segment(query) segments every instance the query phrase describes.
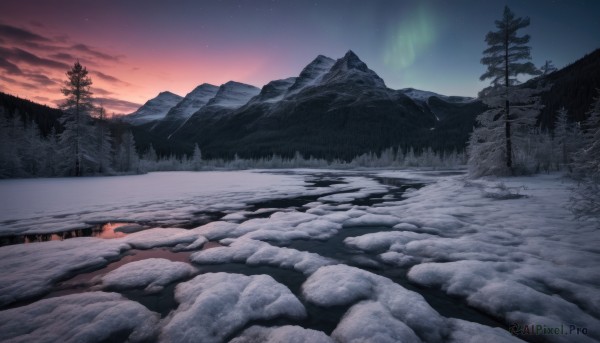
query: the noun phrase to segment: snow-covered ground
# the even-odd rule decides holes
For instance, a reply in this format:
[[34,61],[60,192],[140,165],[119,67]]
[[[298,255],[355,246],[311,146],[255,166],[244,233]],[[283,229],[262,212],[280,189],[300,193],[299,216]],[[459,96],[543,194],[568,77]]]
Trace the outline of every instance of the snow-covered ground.
[[144,175],[107,177],[0,180],[0,236],[15,234],[38,234],[70,230],[76,228],[89,227],[89,223],[123,221],[135,221],[159,223],[163,226],[189,222],[196,212],[228,211],[246,208],[247,204],[271,199],[362,188],[377,188],[376,182],[359,178],[348,178],[349,183],[320,188],[307,189],[303,175],[236,171],[227,172],[157,172]]
[[[457,173],[409,171],[324,171],[299,170],[280,173],[256,172],[160,173],[138,176],[107,178],[0,181],[1,194],[15,194],[14,200],[0,199],[0,233],[51,232],[103,220],[145,221],[162,223],[181,222],[201,211],[222,211],[223,218],[195,228],[156,228],[113,239],[81,238],[0,247],[0,340],[23,341],[50,339],[93,342],[112,339],[136,341],[152,339],[168,342],[196,341],[217,342],[510,342],[524,340],[536,342],[600,342],[600,222],[575,220],[567,209],[571,183],[557,174],[494,180],[467,180]],[[130,262],[103,274],[101,269],[134,249],[153,250],[161,246],[189,253],[189,263],[152,258]],[[97,269],[94,279],[65,295],[56,292],[63,280]],[[162,317],[143,297],[153,297],[154,301],[170,298],[173,305]]]

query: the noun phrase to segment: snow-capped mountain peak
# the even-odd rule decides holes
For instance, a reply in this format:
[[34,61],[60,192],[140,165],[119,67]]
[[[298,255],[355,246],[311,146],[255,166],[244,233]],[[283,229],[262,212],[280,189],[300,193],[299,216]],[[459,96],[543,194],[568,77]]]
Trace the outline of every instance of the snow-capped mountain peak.
[[436,97],[445,101],[455,103],[464,103],[471,102],[476,100],[475,98],[459,96],[448,96],[428,91],[425,91],[412,88],[406,88],[398,90],[413,100],[420,102],[423,102],[427,103],[431,97]]
[[296,77],[289,77],[289,78],[271,81],[264,86],[262,88],[258,96],[257,96],[251,100],[251,103],[264,102],[272,103],[281,100],[290,87],[292,86],[297,79]]
[[245,104],[253,97],[260,93],[260,89],[254,86],[233,81],[230,81],[220,86],[216,94],[207,104],[207,106],[216,106],[226,108],[238,108]]
[[318,55],[315,59],[308,64],[301,72],[292,85],[288,88],[288,95],[291,95],[297,93],[303,89],[310,86],[314,85],[320,82],[322,78],[331,68],[336,61],[328,57],[322,55]]
[[183,97],[168,91],[162,91],[154,98],[149,100],[136,111],[122,118],[134,125],[141,125],[151,121],[163,119],[172,107],[178,104],[183,98]]
[[175,106],[166,114],[165,118],[180,119],[187,119],[195,112],[208,103],[208,101],[214,97],[220,87],[207,83],[203,83],[195,88],[189,93]]
[[361,85],[365,85],[377,87],[386,87],[384,81],[362,61],[359,58],[351,49],[344,56],[336,61],[327,74],[324,75],[322,79],[322,83],[327,83],[331,84],[336,83],[353,82]]
[[346,70],[351,69],[357,69],[364,72],[368,72],[369,70],[366,64],[361,60],[359,58],[352,50],[349,50],[339,61]]

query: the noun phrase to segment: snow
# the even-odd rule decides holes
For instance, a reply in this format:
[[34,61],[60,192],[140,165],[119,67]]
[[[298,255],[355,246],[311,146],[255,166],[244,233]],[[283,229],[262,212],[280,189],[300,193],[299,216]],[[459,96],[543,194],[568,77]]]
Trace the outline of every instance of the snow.
[[323,77],[331,68],[334,65],[335,61],[331,58],[320,55],[316,58],[304,68],[296,79],[293,85],[289,87],[287,92],[286,97],[291,96],[298,93],[304,89],[310,87],[319,83]]
[[368,68],[366,64],[360,60],[356,54],[350,50],[343,56],[343,57],[335,61],[335,63],[325,75],[323,75],[321,83],[324,84],[331,84],[357,81],[362,85],[387,89],[383,80],[375,72]]
[[209,100],[206,106],[216,106],[233,109],[241,107],[249,101],[253,97],[260,93],[260,89],[256,87],[249,85],[232,81],[230,81],[220,86],[214,98]]
[[246,263],[250,265],[269,265],[288,269],[292,269],[307,274],[311,274],[320,267],[335,263],[330,259],[322,257],[318,254],[305,252],[294,249],[276,247],[264,242],[248,239],[234,239],[229,246],[209,249],[194,253],[191,257],[192,261],[199,264],[218,264],[235,262],[242,263]]
[[506,331],[499,328],[493,328],[475,323],[458,319],[452,318],[447,321],[451,332],[449,337],[448,342],[453,343],[474,343],[487,342],[500,343],[523,342]]
[[354,226],[393,226],[400,223],[402,221],[398,217],[390,215],[376,214],[366,214],[356,218],[351,218],[345,221],[344,224],[345,227]]
[[137,302],[131,301],[116,293],[89,292],[41,300],[23,307],[0,311],[0,341],[9,342],[102,342],[114,340],[118,337],[119,341],[136,342],[144,342],[153,338],[157,334],[159,315],[150,311]]
[[432,309],[422,296],[417,293],[408,290],[388,279],[357,268],[341,265],[334,265],[322,267],[310,276],[302,287],[303,296],[309,301],[317,305],[326,307],[344,305],[353,305],[343,318],[332,334],[333,339],[345,340],[355,336],[359,342],[362,337],[378,337],[380,342],[391,342],[406,339],[413,342],[418,337],[427,341],[441,342],[446,319]]
[[[133,248],[148,248],[164,246],[174,246],[179,249],[198,248],[207,240],[193,230],[175,229],[163,229],[159,228],[138,232],[119,239],[75,238],[66,240],[6,246],[0,248],[0,269],[4,272],[0,273],[0,306],[36,297],[48,292],[57,282],[75,274],[82,270],[97,269],[122,256],[124,252]],[[157,270],[154,275],[161,272]]]
[[394,343],[397,342],[420,343],[421,341],[411,328],[398,319],[394,318],[380,302],[365,301],[353,306],[344,316],[341,322],[332,333],[332,337],[339,342],[357,343],[362,342]]
[[130,234],[122,239],[134,248],[143,249],[148,249],[163,246],[173,246],[178,245],[178,249],[185,250],[201,247],[207,240],[196,231],[176,228],[155,228]]
[[[159,247],[192,251],[191,262],[201,265],[235,263],[297,270],[305,275],[300,298],[322,310],[348,308],[330,337],[335,341],[511,342],[519,340],[506,331],[509,323],[545,325],[551,327],[571,324],[589,329],[589,335],[577,337],[577,341],[600,341],[599,333],[590,329],[600,327],[600,239],[597,221],[574,219],[565,205],[572,183],[556,174],[529,177],[469,180],[460,175],[435,171],[351,171],[346,172],[301,170],[283,173],[233,172],[205,173],[159,173],[134,177],[92,178],[83,183],[65,179],[0,181],[0,191],[10,190],[15,196],[12,201],[0,198],[2,231],[11,232],[80,224],[91,218],[107,217],[150,218],[167,222],[188,218],[197,211],[221,210],[227,217],[193,229],[157,228],[141,231],[117,239],[77,238],[61,241],[0,247],[0,306],[41,296],[58,282],[82,271],[102,267],[131,248],[148,249]],[[265,275],[249,276],[221,273],[200,275],[186,282],[179,279],[179,268],[190,270],[187,263],[149,260],[129,263],[111,273],[120,274],[113,279],[128,287],[156,289],[172,282],[179,282],[174,293],[180,306],[164,319],[160,336],[163,341],[198,340],[217,341],[225,339],[283,342],[292,337],[305,341],[330,339],[324,334],[294,326],[272,327],[282,322],[258,323],[253,321],[284,317],[296,321],[305,317],[304,307],[287,288]],[[416,285],[415,289],[433,288],[436,296],[448,297],[508,325],[500,329],[440,315],[437,303],[428,304],[422,296],[378,274],[390,269]],[[338,260],[298,249],[308,244],[299,241],[296,249],[275,246],[302,240],[319,240],[314,246],[322,246],[343,232],[359,232],[344,239],[343,245],[330,253]],[[373,177],[396,178],[426,185],[403,193],[403,199],[381,196],[392,187],[380,185]],[[312,197],[302,204],[281,208],[257,208],[253,203],[301,195]],[[306,180],[332,172],[344,183],[315,188]],[[379,203],[373,206],[353,204],[355,199],[376,194]],[[543,336],[545,342],[567,342],[571,336]],[[138,178],[154,185],[133,193]],[[208,240],[226,246],[200,250]],[[97,198],[78,195],[77,187]],[[56,190],[52,197],[36,188]],[[344,263],[373,268],[373,273]],[[26,198],[32,203],[28,210],[18,209],[27,205]],[[251,218],[258,214],[268,214],[268,218]],[[208,323],[200,327],[190,322]],[[71,196],[56,197],[62,192]]]
[[253,326],[247,329],[231,341],[229,343],[334,343],[334,341],[323,332],[309,329],[305,329],[299,326],[290,326],[273,327]]
[[[570,323],[583,327],[599,327],[598,315],[600,276],[600,251],[589,244],[600,240],[600,233],[592,222],[575,221],[564,204],[569,197],[570,184],[555,174],[528,178],[510,178],[495,180],[465,181],[457,177],[445,178],[408,195],[408,199],[397,206],[370,208],[371,213],[402,213],[402,220],[416,226],[415,232],[429,232],[431,237],[422,236],[405,237],[391,244],[387,252],[381,255],[385,262],[401,266],[414,265],[408,274],[409,280],[424,286],[440,288],[449,294],[463,297],[469,305],[507,322],[532,323],[549,326]],[[385,244],[377,245],[371,237],[367,236],[346,241],[362,248],[385,248]],[[519,193],[527,197],[506,197],[506,189]],[[564,338],[552,336],[548,340],[560,342]],[[597,332],[589,336],[599,339]],[[499,196],[489,196],[495,192]]]
[[469,97],[453,96],[447,96],[438,94],[433,92],[420,90],[411,88],[406,88],[398,90],[410,98],[417,101],[427,103],[430,97],[437,97],[441,99],[449,102],[458,103],[466,103],[471,102],[477,100]]
[[6,246],[0,248],[0,295],[0,306],[42,295],[50,290],[54,283],[84,269],[98,268],[108,264],[109,260],[116,259],[124,251],[129,250],[129,245],[117,240],[106,240],[91,238],[74,238],[69,240]]
[[[303,319],[306,315],[305,308],[290,290],[267,275],[246,276],[238,274],[220,273],[207,273],[196,277],[191,280],[180,284],[176,287],[175,297],[180,306],[167,318],[161,334],[161,341],[166,342],[201,342],[205,343],[222,342],[225,338],[251,321],[271,319],[278,317],[286,317],[290,319]],[[189,323],[199,323],[202,325],[193,325]]]
[[215,96],[218,90],[218,87],[210,84],[205,83],[197,87],[185,96],[182,100],[169,110],[164,119],[176,118],[179,119],[186,119],[188,118],[202,107],[207,104],[209,100]]
[[146,123],[164,118],[171,108],[177,105],[184,98],[171,92],[162,92],[154,98],[149,100],[142,106],[139,109],[132,113],[122,117],[122,119],[134,125],[141,125]]
[[44,233],[62,231],[77,228],[90,227],[86,222],[136,221],[157,222],[174,225],[181,222],[187,222],[198,211],[215,211],[243,208],[246,204],[278,197],[301,195],[305,189],[302,177],[297,175],[272,175],[258,172],[242,171],[233,172],[161,172],[131,176],[5,180],[0,180],[0,193],[4,195],[0,200],[0,235]]
[[342,228],[342,224],[326,219],[322,219],[318,216],[314,214],[295,211],[274,212],[269,218],[257,218],[248,220],[240,224],[225,222],[213,222],[198,228],[195,231],[207,238],[211,240],[220,239],[224,237],[238,237],[281,242],[288,242],[295,239],[325,239],[334,235]]
[[178,280],[191,276],[197,270],[190,265],[182,262],[173,262],[169,260],[161,258],[150,258],[145,260],[130,262],[108,273],[101,278],[102,287],[111,290],[119,290],[137,288],[144,288],[147,293],[152,293],[159,292],[167,285]]
[[297,78],[295,77],[292,77],[284,79],[271,81],[262,88],[259,95],[252,99],[250,103],[275,103],[283,99],[288,89],[296,82]]
[[349,237],[344,240],[345,245],[351,248],[362,250],[368,252],[373,252],[390,249],[393,245],[399,245],[401,246],[409,242],[421,239],[433,238],[431,235],[418,233],[407,231],[384,231],[380,232],[372,233],[354,237]]

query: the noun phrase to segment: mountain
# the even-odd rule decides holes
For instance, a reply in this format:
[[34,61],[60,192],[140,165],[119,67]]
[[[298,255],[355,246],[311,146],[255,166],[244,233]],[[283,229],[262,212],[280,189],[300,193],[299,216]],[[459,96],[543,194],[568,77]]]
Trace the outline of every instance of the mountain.
[[412,88],[406,88],[398,90],[415,101],[427,102],[433,97],[445,100],[445,101],[455,103],[462,103],[474,101],[477,99],[471,97],[455,96],[447,96],[438,94],[433,92],[420,90]]
[[304,68],[291,86],[287,90],[285,94],[289,96],[297,93],[303,89],[307,87],[311,86],[319,82],[324,75],[329,71],[336,61],[326,56],[319,55]]
[[62,132],[63,128],[62,124],[60,122],[60,117],[64,114],[61,110],[43,105],[24,99],[1,92],[0,93],[0,121],[2,117],[11,118],[14,116],[18,116],[21,121],[24,122],[34,121],[38,126],[42,135],[47,136],[53,129],[57,132]]
[[362,88],[365,86],[370,87],[386,88],[384,81],[374,72],[368,68],[366,64],[360,60],[354,52],[351,50],[347,52],[343,58],[337,60],[327,73],[323,77],[319,85],[349,84],[353,84]]
[[539,119],[542,128],[553,128],[557,112],[561,107],[565,107],[568,112],[570,120],[579,122],[585,119],[593,101],[599,95],[597,90],[600,89],[600,49],[597,49],[567,66],[550,74],[533,79],[522,86],[527,87],[535,87],[540,83],[550,85],[551,88],[541,94],[541,102],[544,106],[541,112]]
[[154,124],[151,129],[156,135],[163,136],[170,136],[170,134],[176,130],[197,111],[208,103],[217,93],[220,87],[205,83],[197,87],[185,96],[182,100],[169,110],[165,116]]
[[[199,126],[207,127],[207,122],[212,122],[221,119],[220,117],[225,115],[249,102],[254,97],[260,93],[260,89],[251,85],[241,83],[233,81],[229,81],[219,87],[214,97],[209,100],[205,106],[203,106],[189,117],[179,128],[169,134],[166,138],[170,141],[174,135],[182,136],[192,135],[197,131]],[[161,144],[159,143],[159,149]]]
[[172,108],[184,99],[180,96],[170,92],[167,91],[159,93],[154,99],[149,100],[136,111],[121,118],[125,121],[135,125],[141,125],[146,123],[164,118],[171,108]]
[[298,78],[294,77],[284,79],[271,81],[263,87],[258,95],[250,100],[248,104],[267,103],[273,103],[282,100],[287,93],[290,88],[295,84]]
[[204,83],[193,90],[189,93],[167,113],[164,119],[186,119],[205,105],[217,94],[219,87],[210,84]]
[[[207,157],[231,157],[235,152],[244,157],[266,156],[274,153],[289,156],[298,151],[308,156],[331,158],[351,158],[367,151],[378,151],[392,146],[405,148],[409,146],[420,147],[432,146],[438,149],[463,149],[476,115],[483,110],[482,102],[467,99],[439,96],[430,97],[426,102],[414,100],[404,92],[387,88],[383,80],[352,52],[348,51],[342,58],[335,60],[320,55],[305,67],[298,77],[273,81],[264,86],[257,95],[239,108],[224,108],[209,111],[212,101],[196,113],[160,147],[166,153],[172,145],[189,153],[197,142]],[[461,128],[462,132],[456,132],[444,122],[452,122]],[[443,142],[437,137],[445,137]]]

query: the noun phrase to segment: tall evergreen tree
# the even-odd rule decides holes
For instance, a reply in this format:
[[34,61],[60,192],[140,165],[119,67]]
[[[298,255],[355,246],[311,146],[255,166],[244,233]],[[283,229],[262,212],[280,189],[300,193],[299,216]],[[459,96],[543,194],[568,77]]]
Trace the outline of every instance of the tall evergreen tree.
[[88,74],[88,70],[77,61],[73,66],[66,74],[68,79],[61,90],[66,97],[66,101],[61,106],[65,113],[66,117],[64,120],[65,129],[61,135],[60,139],[63,146],[64,158],[71,165],[66,167],[71,170],[71,174],[77,176],[81,176],[83,172],[83,165],[86,161],[90,161],[93,158],[89,152],[89,116],[93,108],[90,88],[92,81]]
[[14,144],[23,134],[17,129],[20,127],[19,120],[16,115],[11,118],[9,118],[6,110],[2,107],[0,107],[0,178],[5,178],[18,177],[23,175],[23,172],[19,155],[17,150],[18,144]]
[[588,113],[588,118],[584,121],[582,129],[583,133],[583,140],[581,149],[576,153],[573,164],[573,174],[579,181],[579,186],[572,200],[573,209],[577,214],[589,216],[600,216],[600,89],[598,95],[593,104],[591,109]]
[[96,123],[95,131],[96,145],[95,150],[98,169],[99,174],[112,173],[111,163],[112,153],[112,141],[106,117],[106,112],[103,106],[99,106],[95,111]]
[[568,121],[568,112],[563,106],[557,113],[554,130],[554,141],[556,144],[556,155],[559,159],[559,164],[565,167],[570,167],[574,151],[578,148],[578,130],[576,126]]
[[506,6],[501,20],[495,21],[495,25],[498,30],[489,32],[484,39],[489,46],[483,53],[481,63],[487,66],[486,72],[479,79],[483,81],[491,78],[491,85],[482,91],[482,95],[489,97],[499,97],[502,101],[493,101],[487,104],[493,107],[503,109],[494,116],[493,121],[500,120],[504,123],[504,144],[505,148],[503,159],[508,170],[513,173],[513,147],[511,127],[513,116],[511,112],[511,99],[513,88],[519,84],[518,75],[539,75],[540,73],[531,62],[524,62],[531,59],[530,48],[527,44],[530,39],[530,35],[518,36],[517,31],[528,26],[530,22],[529,18],[516,18],[514,13]]
[[126,131],[121,137],[121,141],[117,148],[115,155],[115,165],[120,172],[124,172],[128,173],[135,172],[137,173],[139,170],[139,157],[136,150],[135,140],[133,135],[130,131]]
[[557,70],[557,69],[553,64],[551,60],[546,60],[544,64],[540,69],[542,75],[546,75],[551,73]]
[[197,143],[196,143],[194,147],[194,149],[192,157],[192,166],[193,170],[200,170],[202,167],[203,162],[202,159],[202,153]]

